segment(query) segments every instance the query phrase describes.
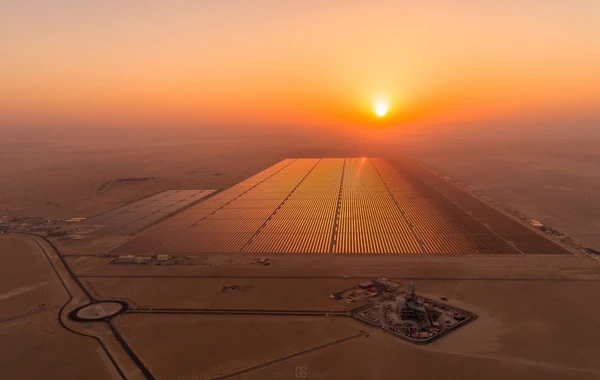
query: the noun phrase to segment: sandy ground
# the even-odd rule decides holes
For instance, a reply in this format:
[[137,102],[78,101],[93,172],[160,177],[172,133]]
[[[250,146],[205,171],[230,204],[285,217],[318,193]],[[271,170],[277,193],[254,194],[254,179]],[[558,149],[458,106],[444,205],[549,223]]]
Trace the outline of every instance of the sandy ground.
[[600,364],[597,360],[600,344],[600,325],[593,316],[599,312],[597,305],[590,301],[594,294],[600,290],[600,282],[564,281],[556,282],[544,281],[414,281],[418,291],[427,296],[438,297],[443,294],[449,297],[451,303],[476,313],[478,317],[477,321],[456,332],[425,347],[431,351],[468,356],[479,356],[510,360],[520,360],[539,364],[541,366],[587,370],[600,376]]
[[575,371],[518,360],[499,360],[494,358],[446,353],[438,353],[422,348],[410,346],[380,331],[374,331],[369,338],[362,337],[347,341],[280,362],[239,375],[237,379],[265,380],[275,378],[296,378],[296,373],[305,373],[313,378],[330,379],[483,379],[503,380],[508,379],[536,380],[540,379],[567,380],[575,379],[586,380],[598,379],[598,374]]
[[[522,257],[345,257],[283,256],[271,267],[255,267],[230,258],[225,260],[229,264],[218,267],[189,266],[173,267],[106,265],[106,259],[70,258],[71,262],[82,259],[88,267],[97,266],[105,271],[117,269],[112,275],[124,275],[127,268],[130,276],[172,276],[168,277],[84,277],[84,281],[101,297],[120,297],[130,299],[139,307],[188,309],[191,313],[196,308],[324,310],[327,304],[339,305],[323,297],[328,293],[350,287],[364,279],[310,278],[313,274],[336,276],[340,270],[360,269],[355,274],[387,270],[409,276],[415,284],[418,293],[436,299],[446,296],[452,305],[474,312],[478,317],[474,322],[427,346],[414,346],[361,324],[358,329],[367,331],[371,337],[357,337],[324,347],[321,340],[304,341],[274,356],[268,343],[272,336],[289,337],[283,326],[295,326],[312,330],[329,329],[329,319],[269,315],[269,323],[258,323],[259,339],[249,335],[256,320],[264,317],[236,315],[127,314],[116,319],[118,329],[159,378],[203,378],[240,371],[238,378],[265,379],[303,367],[313,372],[327,373],[330,379],[367,378],[395,379],[400,366],[413,378],[481,378],[481,372],[491,379],[600,379],[600,337],[597,317],[600,307],[594,300],[600,289],[597,272],[599,263],[582,255],[555,257],[526,256]],[[220,286],[231,282],[252,285],[246,292],[220,293]],[[237,273],[255,278],[205,277],[173,278],[179,274],[190,276],[206,274],[207,269],[214,276]],[[460,276],[464,279],[433,279],[440,274]],[[195,339],[208,342],[206,347],[194,350]],[[160,357],[178,365],[169,367],[156,358]],[[308,278],[262,278],[282,275]],[[255,347],[255,352],[248,354],[249,346]],[[421,274],[431,279],[417,279]],[[548,277],[543,280],[540,271]],[[198,357],[189,356],[195,351]]]
[[308,279],[331,278],[343,278],[364,279],[376,277],[442,279],[549,279],[600,280],[600,262],[579,254],[559,256],[533,255],[507,256],[487,255],[463,256],[446,255],[414,256],[397,256],[319,255],[273,255],[268,258],[273,264],[266,266],[255,264],[259,256],[216,254],[208,257],[193,257],[188,265],[166,266],[159,265],[109,264],[112,259],[95,257],[68,257],[67,262],[80,277],[134,277],[163,276],[239,278],[253,277],[266,278],[303,278]]
[[[88,278],[85,283],[102,298],[113,297],[130,300],[142,307],[154,308],[191,309],[292,310],[344,311],[346,309],[340,304],[326,298],[334,292],[355,286],[357,281],[338,279],[321,280],[317,279],[306,280],[290,279],[225,278],[213,279],[181,278]],[[229,284],[238,284],[243,286],[245,290],[234,292],[221,292],[222,287]]]
[[[160,379],[205,379],[226,374],[273,360],[334,341],[356,335],[364,326],[359,322],[346,318],[302,317],[245,316],[241,318],[232,316],[164,315],[126,315],[115,318],[115,324],[128,342],[148,364],[149,369]],[[174,346],[171,342],[177,342]]]
[[59,324],[55,310],[26,317],[0,325],[0,378],[5,379],[89,379],[106,380],[119,378],[118,374],[99,345],[89,338],[77,335],[64,329]]
[[[304,365],[315,371],[329,371],[331,379],[362,378],[395,379],[400,367],[410,367],[407,373],[420,378],[473,378],[479,370],[491,374],[485,378],[568,379],[600,378],[600,337],[597,317],[600,307],[594,300],[600,288],[600,282],[565,281],[558,283],[554,281],[414,281],[419,293],[431,297],[448,296],[451,304],[477,313],[478,319],[428,346],[415,346],[390,336],[373,335],[374,339],[362,337],[309,353],[302,353],[306,348],[316,347],[344,336],[338,329],[343,320],[343,332],[349,336],[361,328],[373,332],[378,331],[344,318],[308,318],[280,316],[258,317],[253,316],[145,315],[129,315],[117,318],[117,326],[126,338],[155,371],[165,378],[186,378],[214,376],[264,364],[264,368],[254,374],[250,371],[240,378],[269,378],[264,374]],[[268,362],[295,353],[301,353],[298,357],[272,364]],[[193,348],[202,344],[204,348],[197,351]],[[274,347],[274,340],[284,347]],[[170,362],[168,369],[161,361]]]
[[39,247],[33,240],[9,236],[0,235],[0,279],[0,322],[61,307],[68,300],[68,296]]
[[65,329],[59,324],[58,313],[61,306],[68,301],[69,297],[39,246],[31,239],[7,235],[0,235],[0,309],[0,378],[5,379],[75,378],[96,379],[113,379],[119,377],[107,357],[96,342],[89,338],[77,335]]

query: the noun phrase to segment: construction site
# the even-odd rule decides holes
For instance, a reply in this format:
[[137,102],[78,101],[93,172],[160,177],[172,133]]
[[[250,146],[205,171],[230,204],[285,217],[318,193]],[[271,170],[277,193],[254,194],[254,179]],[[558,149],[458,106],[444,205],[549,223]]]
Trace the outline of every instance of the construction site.
[[353,288],[330,295],[330,298],[348,306],[359,306],[351,310],[353,317],[372,326],[380,328],[408,341],[419,344],[428,343],[440,337],[451,330],[467,323],[477,317],[472,313],[420,296],[416,296],[414,283],[410,282],[406,290],[402,290],[399,284],[384,278],[364,282]]

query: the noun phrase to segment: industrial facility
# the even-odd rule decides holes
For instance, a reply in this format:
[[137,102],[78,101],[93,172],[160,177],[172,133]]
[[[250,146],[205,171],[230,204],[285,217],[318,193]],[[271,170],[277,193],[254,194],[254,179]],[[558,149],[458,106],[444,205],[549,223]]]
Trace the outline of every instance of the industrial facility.
[[372,326],[380,328],[396,336],[411,342],[421,344],[428,343],[440,337],[446,333],[473,320],[475,315],[467,311],[417,295],[416,296],[414,283],[409,283],[406,291],[402,290],[399,284],[384,278],[364,282],[355,287],[330,295],[331,299],[349,306],[355,306],[352,311],[353,317]]

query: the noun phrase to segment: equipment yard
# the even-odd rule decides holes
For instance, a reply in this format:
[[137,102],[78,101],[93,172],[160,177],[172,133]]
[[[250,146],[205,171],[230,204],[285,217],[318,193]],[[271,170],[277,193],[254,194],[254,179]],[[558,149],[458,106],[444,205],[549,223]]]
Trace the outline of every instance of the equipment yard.
[[415,294],[414,284],[410,282],[406,292],[400,290],[398,284],[385,278],[381,278],[376,280],[363,282],[354,288],[331,295],[331,298],[346,305],[366,302],[368,304],[352,311],[352,315],[357,319],[373,326],[378,327],[408,341],[415,343],[428,343],[448,332],[474,319],[475,315],[466,311],[419,296]]

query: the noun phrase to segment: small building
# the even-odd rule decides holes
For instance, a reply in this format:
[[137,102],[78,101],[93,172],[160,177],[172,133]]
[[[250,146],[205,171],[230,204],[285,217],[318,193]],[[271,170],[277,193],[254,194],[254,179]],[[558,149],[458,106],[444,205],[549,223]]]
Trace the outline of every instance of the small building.
[[544,227],[544,224],[537,220],[531,218],[530,223],[533,227],[540,228]]
[[171,259],[170,255],[162,254],[160,254],[156,256],[157,261],[167,261]]
[[372,281],[368,281],[361,283],[357,286],[362,289],[366,289],[373,286],[374,285]]
[[75,223],[80,222],[85,220],[88,218],[84,218],[74,217],[76,218],[71,218],[66,220],[66,222],[73,223]]

